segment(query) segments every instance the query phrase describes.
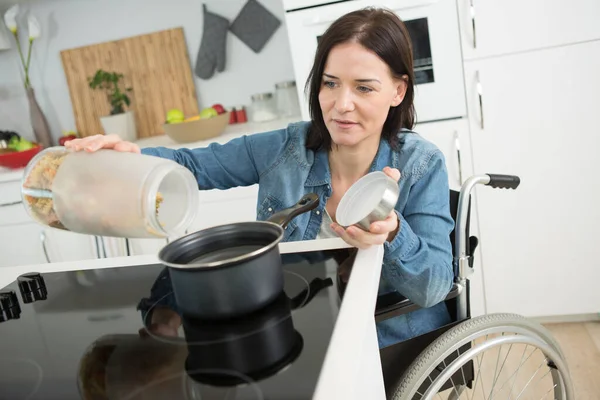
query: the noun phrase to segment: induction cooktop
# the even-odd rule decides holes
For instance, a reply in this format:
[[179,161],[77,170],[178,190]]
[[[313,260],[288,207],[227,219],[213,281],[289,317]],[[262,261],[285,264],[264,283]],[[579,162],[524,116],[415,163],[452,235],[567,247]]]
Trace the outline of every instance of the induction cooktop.
[[284,289],[276,299],[260,310],[233,319],[213,321],[195,319],[181,313],[172,290],[168,269],[161,264],[39,274],[35,273],[22,275],[10,285],[0,290],[0,400],[49,399],[200,399],[204,400],[273,399],[311,399],[316,387],[355,255],[355,249],[334,249],[285,254],[281,255],[285,283]]

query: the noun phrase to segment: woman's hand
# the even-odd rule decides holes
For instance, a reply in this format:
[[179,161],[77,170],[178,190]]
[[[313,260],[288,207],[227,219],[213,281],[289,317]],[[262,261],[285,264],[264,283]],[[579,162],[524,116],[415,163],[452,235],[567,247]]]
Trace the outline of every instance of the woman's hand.
[[[369,231],[366,231],[357,226],[351,226],[345,229],[336,223],[331,224],[332,229],[346,242],[352,246],[361,249],[365,249],[375,245],[380,245],[393,240],[399,229],[399,219],[393,209],[385,220],[373,222],[370,227]],[[384,173],[397,181],[400,179],[400,173],[397,169],[386,167],[383,170]]]
[[108,135],[95,135],[71,140],[65,143],[66,148],[76,151],[80,151],[93,152],[102,149],[111,149],[122,152],[142,153],[138,145],[130,142],[124,141],[118,136],[114,134],[110,134]]

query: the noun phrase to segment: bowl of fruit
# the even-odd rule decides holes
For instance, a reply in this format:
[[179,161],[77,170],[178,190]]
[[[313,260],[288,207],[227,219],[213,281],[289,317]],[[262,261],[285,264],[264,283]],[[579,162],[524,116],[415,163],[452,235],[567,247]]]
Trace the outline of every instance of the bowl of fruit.
[[229,123],[229,112],[224,109],[221,104],[216,104],[211,107],[203,109],[198,115],[186,116],[181,110],[173,109],[168,111],[166,121],[163,127],[166,134],[168,136],[176,142],[181,143],[187,143],[200,141],[219,136],[225,129]]
[[0,167],[15,169],[19,169],[25,167],[32,158],[44,148],[35,142],[31,142],[21,137],[16,132],[8,131],[0,131]]

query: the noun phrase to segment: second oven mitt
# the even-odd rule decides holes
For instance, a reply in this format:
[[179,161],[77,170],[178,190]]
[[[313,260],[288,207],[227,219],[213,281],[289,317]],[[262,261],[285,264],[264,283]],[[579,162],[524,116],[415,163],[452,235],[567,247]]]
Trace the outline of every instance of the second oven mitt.
[[217,14],[208,11],[206,5],[203,5],[203,34],[199,51],[197,57],[195,69],[195,74],[202,79],[209,79],[214,75],[215,69],[219,72],[224,72],[226,61],[226,41],[229,25],[229,21],[225,18]]
[[256,0],[248,0],[230,27],[230,31],[256,53],[259,53],[281,24],[280,20],[261,4]]

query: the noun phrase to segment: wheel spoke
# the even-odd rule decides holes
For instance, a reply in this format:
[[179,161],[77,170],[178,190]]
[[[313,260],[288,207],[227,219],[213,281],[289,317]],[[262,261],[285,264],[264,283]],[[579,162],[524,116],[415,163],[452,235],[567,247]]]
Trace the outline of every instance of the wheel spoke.
[[[461,371],[463,382],[466,388],[467,383],[464,371],[464,365],[460,368]],[[458,356],[459,358],[461,354],[460,352],[460,348],[456,350]],[[472,400],[472,397],[469,396],[468,391],[467,393],[467,400]],[[459,400],[461,396],[459,393]],[[467,391],[462,391],[465,392]]]
[[[490,392],[490,397],[489,395],[488,400],[491,400],[491,398],[497,383],[500,376],[501,371],[502,371],[510,353],[512,349],[513,344],[511,344],[503,361],[499,371],[498,370],[497,368],[501,353],[501,347],[499,350],[498,354],[498,358],[496,366],[496,369],[494,373],[494,378]],[[503,335],[504,337],[504,332]]]
[[[452,376],[450,376],[450,380],[452,385],[453,390],[459,397],[460,399],[460,394],[459,394],[455,384],[453,380]],[[448,368],[444,359],[442,362],[444,366],[444,369]]]
[[[535,351],[535,349],[530,353],[528,357],[523,361],[524,356],[525,358],[526,350],[530,346],[526,345],[519,365],[516,371],[511,374],[503,384],[497,392],[498,394],[516,373],[517,375],[521,368],[528,360],[533,354]],[[508,400],[509,400],[512,395],[513,390],[515,382],[516,382],[516,378],[515,376],[515,381],[513,381],[513,385],[509,393],[509,397]],[[491,400],[492,400],[496,397],[494,396],[493,396]]]
[[546,397],[549,393],[554,391],[557,386],[557,384],[554,384],[552,388],[545,393],[544,396],[539,400],[542,400],[546,398]]
[[528,381],[524,388],[521,391],[518,396],[515,400],[518,400],[525,391],[533,379],[537,374],[542,367],[543,364],[547,363],[547,358],[545,358],[539,366],[535,372],[532,376]]
[[[479,357],[477,358],[478,364],[478,368],[477,375],[474,387],[473,388],[473,394],[475,394],[477,385],[479,381],[480,375],[481,377],[481,366],[483,362],[483,359],[485,355],[485,353],[484,353],[481,358],[481,361],[479,361]],[[489,335],[486,335],[484,342],[487,341]]]

